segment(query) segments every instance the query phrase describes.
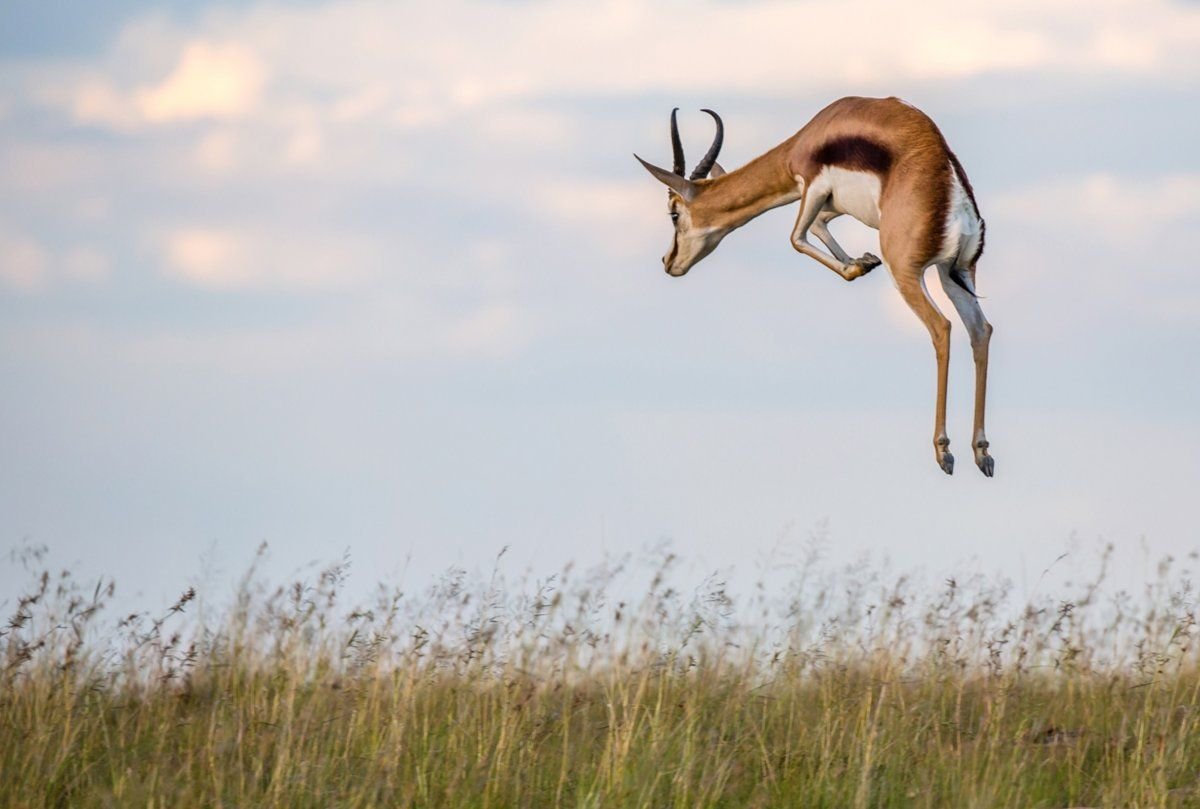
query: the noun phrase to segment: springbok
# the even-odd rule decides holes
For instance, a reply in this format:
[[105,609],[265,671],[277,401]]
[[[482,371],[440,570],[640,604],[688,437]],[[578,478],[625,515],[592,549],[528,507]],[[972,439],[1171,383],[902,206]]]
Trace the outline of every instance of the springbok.
[[[954,464],[944,423],[951,325],[930,298],[923,279],[927,267],[936,265],[942,286],[969,333],[976,370],[973,449],[976,465],[989,478],[995,473],[984,426],[989,341],[993,330],[984,316],[975,293],[975,269],[984,247],[985,225],[966,174],[931,118],[903,100],[847,97],[830,104],[792,137],[737,170],[727,172],[716,162],[723,140],[723,123],[715,111],[703,110],[716,120],[716,136],[709,150],[687,178],[675,110],[671,113],[672,172],[652,165],[634,155],[656,179],[668,186],[668,209],[675,228],[673,244],[662,260],[668,274],[678,278],[715,249],[727,234],[768,210],[800,199],[800,211],[790,239],[794,248],[851,282],[885,262],[903,299],[929,330],[937,359],[937,399],[933,442],[936,460],[943,471],[952,475]],[[884,262],[870,253],[852,259],[830,234],[827,223],[845,213],[878,231]],[[810,230],[830,250],[831,256],[807,241]]]

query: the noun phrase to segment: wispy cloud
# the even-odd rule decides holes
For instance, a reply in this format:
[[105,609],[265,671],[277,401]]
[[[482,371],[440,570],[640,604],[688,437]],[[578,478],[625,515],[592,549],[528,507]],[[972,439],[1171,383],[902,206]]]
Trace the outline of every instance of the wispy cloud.
[[251,50],[235,45],[216,45],[201,41],[191,43],[185,48],[172,72],[160,84],[138,91],[135,97],[138,110],[146,121],[152,123],[167,123],[208,118],[226,118],[244,114],[256,107],[266,76],[264,66]]
[[[342,119],[374,113],[398,121],[435,123],[452,111],[514,98],[562,92],[591,93],[706,90],[794,95],[798,88],[967,77],[991,72],[1153,75],[1175,81],[1194,77],[1199,66],[1200,14],[1186,5],[1159,1],[1106,0],[1084,17],[1066,0],[966,6],[946,0],[931,0],[918,8],[859,0],[829,7],[780,2],[676,4],[610,0],[594,4],[498,4],[451,0],[429,9],[364,0],[300,8],[258,7],[208,17],[198,32],[143,29],[142,38],[124,37],[108,57],[108,65],[83,70],[71,102],[76,114],[89,121],[123,123],[132,115],[151,123],[240,114],[254,105],[263,89],[267,63],[279,79],[277,103],[297,85],[322,88],[326,113]],[[141,76],[126,90],[95,78],[125,71],[126,62],[144,59],[146,35],[174,42],[178,52],[165,77]],[[846,20],[870,19],[873,25],[847,30]],[[398,31],[404,31],[404,47],[395,46]]]
[[1154,237],[1181,223],[1200,219],[1200,174],[1176,174],[1159,177],[1118,176],[1111,173],[1091,173],[1084,176],[1048,179],[1018,190],[1000,195],[990,204],[998,213],[1022,225],[1057,231],[1065,225],[1088,233],[1092,240],[1120,248],[1141,247],[1151,253],[1153,243],[1162,241]]
[[265,232],[243,228],[184,227],[171,230],[165,234],[162,245],[165,264],[171,273],[196,286],[230,290],[245,289],[268,289],[302,291],[346,287],[360,282],[379,265],[378,249],[365,240],[326,232],[315,236],[295,231]]
[[99,246],[88,244],[74,244],[63,247],[48,245],[30,236],[21,233],[0,223],[0,287],[28,293],[42,291],[63,280],[74,282],[95,282],[107,278],[111,271],[111,261]]
[[[1158,507],[1197,482],[1186,438],[1200,398],[1194,377],[1200,280],[1187,259],[1200,218],[1194,139],[1200,128],[1200,5],[1159,0],[1014,0],[1005,3],[748,0],[342,1],[176,0],[131,15],[108,44],[82,53],[69,42],[0,57],[0,358],[5,376],[1,507],[12,529],[95,554],[141,536],[186,559],[185,539],[287,537],[289,554],[306,554],[296,536],[395,545],[396,538],[438,536],[438,552],[474,554],[502,533],[521,543],[541,535],[568,555],[594,550],[595,523],[634,542],[666,532],[720,549],[777,534],[784,521],[832,516],[837,534],[876,548],[880,539],[861,493],[891,493],[889,545],[926,560],[985,547],[1013,559],[1011,514],[1023,515],[1028,550],[1074,528],[1189,537],[1189,515]],[[662,190],[628,154],[667,160],[666,112],[679,103],[690,156],[706,148],[712,125],[695,108],[714,105],[726,116],[729,168],[790,135],[824,102],[846,94],[902,95],[933,114],[965,161],[990,228],[978,285],[998,334],[993,344],[990,425],[1002,476],[946,480],[927,457],[935,368],[927,334],[880,271],[849,286],[787,244],[794,210],[778,210],[738,232],[686,280],[668,280],[657,261],[671,239]],[[955,327],[950,420],[957,447],[970,435],[971,355]],[[877,250],[877,234],[840,219],[833,228],[851,251]],[[911,509],[936,486],[955,487],[934,509]],[[1021,403],[1054,413],[1051,420],[1022,419]]]
[[[1200,304],[1200,280],[1179,257],[1190,252],[1192,235],[1200,224],[1200,175],[1186,172],[1156,176],[1094,172],[1076,176],[1043,178],[994,198],[989,204],[989,232],[1004,233],[984,262],[989,277],[993,272],[1001,297],[1028,314],[1030,335],[1048,328],[1069,331],[1116,323],[1148,334],[1156,327],[1194,323]],[[1080,307],[1063,307],[1063,300],[1080,301]]]
[[0,228],[0,282],[11,288],[21,290],[30,290],[45,282],[50,262],[48,253],[43,246],[31,238]]
[[[113,279],[117,253],[136,274],[168,279],[188,289],[354,295],[362,308],[382,294],[405,300],[403,318],[424,328],[444,351],[485,355],[493,345],[523,347],[548,324],[579,321],[599,290],[616,296],[615,279],[635,279],[634,273],[579,273],[579,299],[562,296],[562,257],[593,266],[632,259],[652,273],[669,236],[657,188],[622,157],[628,175],[614,176],[611,132],[634,130],[642,119],[629,105],[650,95],[728,94],[780,106],[800,94],[824,96],[942,82],[975,103],[971,81],[1004,77],[1015,83],[1059,77],[1101,87],[1116,77],[1159,84],[1200,78],[1200,13],[1179,3],[1104,0],[1083,16],[1066,0],[970,6],[934,0],[917,9],[863,0],[827,7],[780,2],[661,4],[640,0],[505,4],[452,0],[431,7],[359,0],[288,7],[255,3],[174,22],[158,15],[133,20],[99,57],[25,65],[5,89],[9,118],[34,105],[72,135],[54,141],[11,141],[0,147],[0,170],[34,202],[87,232],[62,249],[47,250],[53,226],[9,231],[4,283],[31,291],[48,289],[53,278]],[[1147,232],[1142,216],[1120,223],[1131,203],[1159,221],[1187,203],[1194,181],[1116,188],[1114,176],[1099,174],[1081,181],[1045,180],[986,204],[988,218],[1017,225],[1067,209],[1123,239]],[[513,299],[556,294],[555,305],[514,312]],[[769,136],[752,118],[737,130],[740,138]],[[850,32],[846,19],[870,19]]]

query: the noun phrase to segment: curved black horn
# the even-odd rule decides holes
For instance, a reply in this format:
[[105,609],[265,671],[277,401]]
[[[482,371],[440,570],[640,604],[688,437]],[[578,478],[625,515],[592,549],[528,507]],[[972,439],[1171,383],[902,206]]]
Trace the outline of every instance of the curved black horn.
[[707,177],[717,159],[723,143],[723,123],[718,114],[708,109],[701,110],[712,116],[716,124],[716,133],[712,144],[707,153],[694,169],[689,179],[694,181]]
[[671,137],[673,153],[673,169],[674,173],[682,177],[686,169],[684,154],[677,123],[676,115],[678,111],[677,107],[672,110],[671,117]]

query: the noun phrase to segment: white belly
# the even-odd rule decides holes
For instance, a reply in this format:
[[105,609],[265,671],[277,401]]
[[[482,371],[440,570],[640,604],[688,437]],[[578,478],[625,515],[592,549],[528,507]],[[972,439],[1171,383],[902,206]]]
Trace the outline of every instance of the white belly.
[[877,229],[880,222],[879,202],[881,187],[879,177],[871,172],[862,172],[827,166],[822,173],[820,180],[828,183],[831,193],[829,206],[841,214],[850,215],[864,224]]

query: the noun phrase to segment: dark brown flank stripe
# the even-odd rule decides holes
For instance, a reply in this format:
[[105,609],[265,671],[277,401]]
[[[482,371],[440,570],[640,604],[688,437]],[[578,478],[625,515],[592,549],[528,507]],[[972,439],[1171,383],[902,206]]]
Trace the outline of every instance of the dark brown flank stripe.
[[[872,172],[884,178],[892,167],[894,160],[891,152],[885,145],[861,136],[841,136],[828,141],[813,153],[813,159],[820,166],[834,166],[851,170]],[[929,210],[939,212],[936,220],[930,220],[923,223],[922,232],[918,238],[921,251],[918,261],[930,261],[942,248],[950,205],[950,167],[943,163],[939,170],[940,176],[929,178],[931,196]],[[969,196],[973,194],[968,184],[963,182]],[[951,153],[951,159],[957,168],[957,161]],[[949,150],[942,138],[942,145],[949,154]],[[961,177],[961,169],[956,168]]]
[[852,170],[869,171],[882,175],[891,167],[893,160],[891,152],[882,144],[859,136],[843,136],[828,141],[815,152],[814,157],[817,164],[835,166]]

